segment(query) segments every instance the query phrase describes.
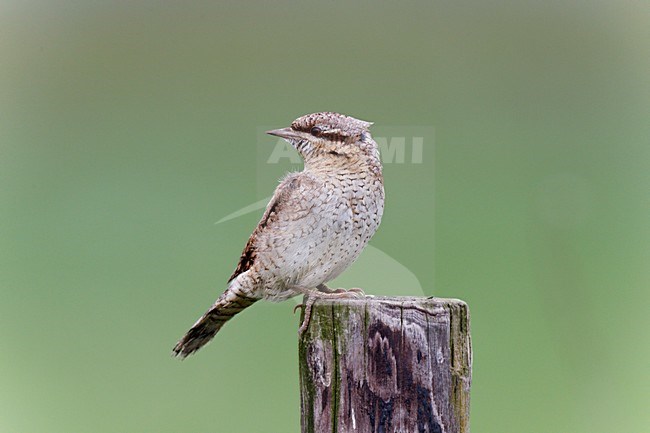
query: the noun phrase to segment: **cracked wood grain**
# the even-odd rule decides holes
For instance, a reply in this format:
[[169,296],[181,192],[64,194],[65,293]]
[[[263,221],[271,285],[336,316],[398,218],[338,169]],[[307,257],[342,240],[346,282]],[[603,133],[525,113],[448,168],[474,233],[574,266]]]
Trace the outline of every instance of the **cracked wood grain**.
[[313,306],[310,324],[299,341],[302,433],[344,432],[375,433],[469,433],[469,401],[472,358],[468,307],[464,302],[452,299],[397,297],[367,297],[363,299],[319,300]]

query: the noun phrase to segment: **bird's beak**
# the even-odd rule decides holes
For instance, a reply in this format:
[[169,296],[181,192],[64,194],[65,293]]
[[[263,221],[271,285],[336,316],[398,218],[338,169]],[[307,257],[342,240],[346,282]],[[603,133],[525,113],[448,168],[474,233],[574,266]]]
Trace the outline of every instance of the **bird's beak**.
[[280,137],[284,139],[300,138],[299,137],[299,133],[288,126],[287,128],[272,130],[266,132],[267,134]]

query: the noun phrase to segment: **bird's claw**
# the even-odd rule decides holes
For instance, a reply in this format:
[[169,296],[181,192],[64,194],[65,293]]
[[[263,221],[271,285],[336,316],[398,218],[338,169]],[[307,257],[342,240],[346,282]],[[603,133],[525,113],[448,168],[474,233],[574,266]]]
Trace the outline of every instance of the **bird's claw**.
[[[299,328],[298,333],[299,337],[302,337],[303,333],[307,330],[310,320],[311,315],[312,307],[316,300],[316,298],[312,297],[308,297],[306,295],[304,301],[303,299],[303,304],[298,305],[298,307],[304,307],[304,313],[303,320]],[[294,310],[295,313],[295,307]]]
[[364,297],[366,296],[364,291],[360,288],[351,288],[347,290],[347,293],[354,294],[356,298],[357,297]]
[[304,313],[303,320],[298,331],[299,336],[301,337],[308,327],[310,320],[312,307],[318,298],[337,298],[341,299],[346,298],[363,298],[366,296],[364,291],[359,288],[351,288],[347,290],[341,288],[332,290],[325,286],[325,288],[329,290],[328,292],[321,291],[308,295],[306,293],[302,303],[295,306],[293,310],[294,315],[298,309],[303,309]]
[[328,295],[335,295],[330,297],[339,298],[344,298],[348,295],[352,295],[352,297],[365,297],[365,292],[360,288],[352,288],[348,289],[340,288],[335,289],[331,289],[327,292],[321,292],[324,294],[323,297],[328,297]]

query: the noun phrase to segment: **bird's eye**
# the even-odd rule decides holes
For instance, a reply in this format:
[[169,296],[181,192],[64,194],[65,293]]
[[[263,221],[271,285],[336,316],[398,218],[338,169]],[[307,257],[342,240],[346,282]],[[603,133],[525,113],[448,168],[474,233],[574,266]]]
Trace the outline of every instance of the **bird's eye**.
[[311,128],[310,133],[315,136],[319,137],[322,133],[323,132],[321,128],[317,126],[315,126]]

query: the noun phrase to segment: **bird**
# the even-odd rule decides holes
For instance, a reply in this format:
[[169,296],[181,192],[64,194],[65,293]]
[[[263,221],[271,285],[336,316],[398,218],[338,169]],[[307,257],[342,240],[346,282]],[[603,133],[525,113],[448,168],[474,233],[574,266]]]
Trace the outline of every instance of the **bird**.
[[[304,306],[310,308],[315,299],[325,297],[347,297],[364,296],[361,289],[330,289],[326,283],[337,277],[357,259],[379,227],[383,215],[385,194],[379,148],[369,131],[372,123],[334,112],[318,112],[302,116],[293,121],[289,127],[267,131],[271,135],[286,140],[302,157],[304,164],[302,171],[287,174],[279,183],[264,213],[245,246],[235,269],[228,281],[227,288],[172,349],[175,357],[186,358],[208,343],[232,317],[259,300],[282,301],[303,294],[306,300]],[[308,325],[309,309],[301,325],[300,332]]]

